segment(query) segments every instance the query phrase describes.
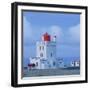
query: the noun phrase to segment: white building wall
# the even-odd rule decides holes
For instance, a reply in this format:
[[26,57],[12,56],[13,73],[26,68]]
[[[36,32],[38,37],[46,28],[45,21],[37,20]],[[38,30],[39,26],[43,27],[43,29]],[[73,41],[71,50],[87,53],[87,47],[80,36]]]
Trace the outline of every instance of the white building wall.
[[54,42],[49,42],[47,45],[46,50],[47,48],[46,52],[49,64],[50,64],[50,68],[56,68],[56,43]]
[[35,64],[35,67],[32,69],[40,69],[41,68],[40,65],[40,58],[30,58],[30,64]]
[[80,61],[72,61],[71,64],[72,67],[79,67],[80,65]]
[[36,52],[36,56],[41,58],[42,60],[44,58],[45,60],[47,56],[46,55],[46,44],[43,42],[37,42],[36,46],[37,50]]
[[[52,68],[50,69],[55,68],[56,68],[56,62],[57,64],[56,59],[56,42],[52,41],[48,42],[41,41],[43,42],[37,42],[36,45],[36,57],[38,57],[33,59],[33,58],[30,59],[30,63],[34,63],[36,65],[37,62],[38,64],[38,66],[36,66],[36,69],[40,69],[45,68],[43,69],[48,68]],[[43,60],[46,60],[46,62],[43,62]],[[39,59],[38,60],[38,58],[39,58]],[[40,60],[41,60],[41,61],[40,62]]]
[[41,62],[41,69],[49,69],[49,64],[47,60],[41,60],[40,64]]
[[64,64],[63,60],[58,58],[57,61],[57,68],[64,68]]
[[73,60],[71,63],[71,67],[75,67],[75,62]]
[[49,43],[48,44],[46,48],[48,50],[46,51],[47,57],[48,58],[56,58],[56,43],[51,43],[53,42]]
[[76,67],[79,67],[80,66],[80,62],[78,61],[76,61],[75,64]]

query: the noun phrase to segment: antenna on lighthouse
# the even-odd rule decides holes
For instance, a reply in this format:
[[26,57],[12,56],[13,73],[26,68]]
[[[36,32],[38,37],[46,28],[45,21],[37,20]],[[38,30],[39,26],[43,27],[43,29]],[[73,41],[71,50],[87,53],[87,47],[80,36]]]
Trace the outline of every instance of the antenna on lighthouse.
[[56,42],[56,35],[53,36],[53,41]]

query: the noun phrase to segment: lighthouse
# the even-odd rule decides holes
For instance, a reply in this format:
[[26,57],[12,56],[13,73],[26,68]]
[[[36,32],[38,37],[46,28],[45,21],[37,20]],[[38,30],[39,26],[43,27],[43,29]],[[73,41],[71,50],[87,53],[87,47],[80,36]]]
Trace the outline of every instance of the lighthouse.
[[48,63],[50,68],[52,68],[56,66],[55,64],[56,62],[56,43],[55,38],[54,36],[53,40],[51,40],[51,36],[46,32],[44,35],[43,33],[42,40],[41,42],[37,42],[37,46],[36,44],[37,50],[37,57],[41,57],[39,58],[41,59],[44,60],[42,59],[47,60]]
[[37,41],[36,44],[36,57],[30,58],[30,64],[33,64],[30,66],[35,66],[32,68],[39,69],[49,69],[47,68],[51,69],[49,68],[53,69],[51,68],[56,68],[57,64],[56,57],[56,36],[53,36],[49,35],[47,32],[45,33],[41,36],[41,41]]
[[37,50],[37,57],[40,57],[42,60],[42,58],[47,59],[51,58],[49,59],[56,58],[56,41],[54,40],[55,41],[51,41],[51,36],[47,33],[45,33],[42,37],[42,41],[41,42],[37,42],[37,46],[36,44]]

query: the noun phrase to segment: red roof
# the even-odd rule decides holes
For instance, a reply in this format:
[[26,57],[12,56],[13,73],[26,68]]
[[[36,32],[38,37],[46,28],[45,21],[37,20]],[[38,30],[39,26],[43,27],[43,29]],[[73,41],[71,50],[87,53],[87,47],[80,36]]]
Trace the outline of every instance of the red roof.
[[46,32],[43,36],[45,42],[46,41],[50,41],[51,39],[50,35]]

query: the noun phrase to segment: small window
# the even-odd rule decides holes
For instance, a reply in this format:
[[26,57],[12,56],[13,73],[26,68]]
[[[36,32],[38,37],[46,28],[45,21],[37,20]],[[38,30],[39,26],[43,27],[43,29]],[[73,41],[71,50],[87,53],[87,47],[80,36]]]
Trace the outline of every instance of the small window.
[[44,50],[44,46],[40,46],[39,48],[40,50]]
[[42,46],[42,50],[44,50],[44,46]]
[[60,64],[62,63],[61,61]]
[[40,49],[41,51],[41,46],[39,47]]
[[38,62],[36,62],[36,66],[38,66]]
[[41,46],[39,47],[40,49],[41,51]]
[[55,66],[55,62],[53,62],[54,67]]
[[79,64],[79,62],[76,63]]
[[43,53],[40,53],[40,56],[43,57]]
[[52,58],[52,54],[51,52],[51,56]]
[[71,63],[74,64],[74,62]]

